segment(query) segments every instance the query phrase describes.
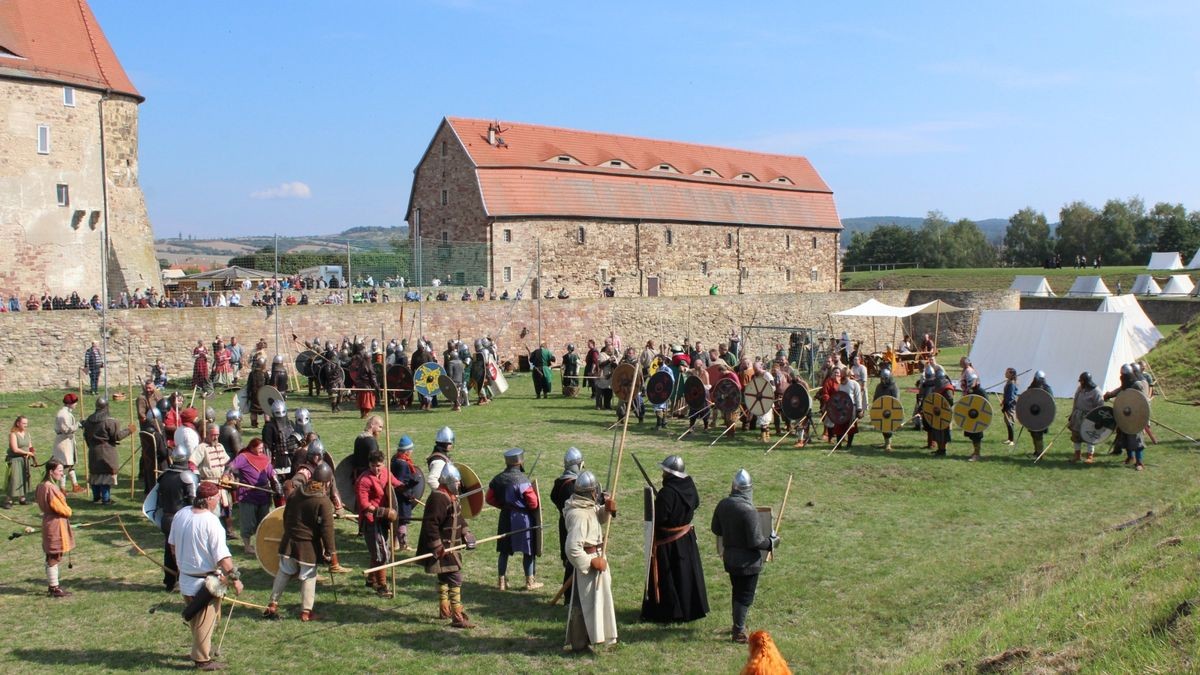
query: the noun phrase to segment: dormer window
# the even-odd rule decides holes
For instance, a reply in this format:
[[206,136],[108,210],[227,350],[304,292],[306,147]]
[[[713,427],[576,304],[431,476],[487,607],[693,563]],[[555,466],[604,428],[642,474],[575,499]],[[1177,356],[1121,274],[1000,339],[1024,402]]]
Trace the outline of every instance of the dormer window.
[[564,154],[560,154],[552,157],[545,161],[551,163],[577,165],[583,164],[570,155]]
[[744,172],[737,175],[736,178],[738,180],[757,181],[757,179],[752,173]]
[[671,165],[666,163],[662,163],[654,166],[652,170],[656,171],[672,173],[680,173]]
[[792,181],[785,176],[781,176],[776,178],[773,182],[781,184],[785,184],[789,185],[793,184]]
[[697,175],[708,176],[716,176],[718,175],[714,170],[706,168],[699,171]]
[[607,167],[614,168],[630,168],[628,164],[618,159],[614,159],[609,161],[605,164]]
[[556,158],[558,162],[565,163],[569,163],[573,160],[568,156],[562,155]]

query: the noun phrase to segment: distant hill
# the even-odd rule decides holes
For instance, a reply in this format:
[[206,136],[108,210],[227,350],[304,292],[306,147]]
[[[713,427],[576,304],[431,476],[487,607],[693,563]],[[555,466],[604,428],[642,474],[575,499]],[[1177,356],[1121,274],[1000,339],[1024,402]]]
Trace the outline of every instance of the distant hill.
[[[154,241],[158,259],[165,259],[172,264],[188,264],[223,265],[230,257],[252,253],[264,248],[275,248],[275,236],[248,236],[214,239],[186,238],[167,238]],[[359,252],[390,249],[392,240],[408,238],[408,225],[396,227],[355,227],[336,234],[298,237],[279,236],[279,253],[294,252],[345,252],[348,243],[352,251]]]
[[[921,217],[879,216],[872,217],[846,218],[841,221],[845,229],[843,239],[848,242],[851,235],[855,232],[868,232],[881,225],[893,224],[912,229],[919,229],[925,219]],[[995,218],[976,221],[980,228],[988,239],[994,241],[1002,238],[1009,223],[1007,219]]]

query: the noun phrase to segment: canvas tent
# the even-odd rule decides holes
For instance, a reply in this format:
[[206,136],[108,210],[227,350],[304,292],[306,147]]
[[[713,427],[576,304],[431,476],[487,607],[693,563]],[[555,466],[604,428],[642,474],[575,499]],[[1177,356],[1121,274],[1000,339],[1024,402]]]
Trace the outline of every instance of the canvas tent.
[[1149,296],[1158,295],[1161,291],[1160,287],[1150,274],[1142,274],[1137,276],[1130,292],[1134,295],[1145,295]]
[[1068,297],[1106,297],[1112,295],[1100,276],[1081,276],[1076,278],[1068,293]]
[[1036,297],[1054,297],[1055,295],[1044,276],[1028,275],[1016,275],[1009,290],[1018,290],[1021,296]]
[[[1014,367],[1017,372],[1043,370],[1057,397],[1073,396],[1081,372],[1088,371],[1104,391],[1118,387],[1120,366],[1138,358],[1137,348],[1126,328],[1125,313],[1054,310],[996,310],[982,313],[970,357],[983,383],[994,391],[1003,390],[1005,368]],[[1027,384],[1030,374],[1021,378]]]
[[1146,269],[1153,270],[1172,270],[1183,269],[1183,265],[1179,252],[1153,252]]
[[1172,275],[1168,281],[1162,288],[1161,295],[1166,296],[1185,296],[1190,294],[1195,290],[1195,286],[1188,275]]
[[1200,250],[1199,248],[1188,264],[1186,268],[1189,269],[1200,269]]
[[1139,358],[1150,350],[1161,340],[1163,336],[1141,307],[1136,298],[1131,295],[1120,295],[1104,299],[1097,311],[1106,312],[1122,313],[1125,317],[1125,328],[1126,333],[1134,345],[1135,358]]
[[[891,306],[871,298],[857,306],[842,311],[831,313],[835,316],[882,318],[894,318],[894,325],[901,319],[918,314],[935,314],[935,321],[934,339],[936,348],[938,325],[941,313],[967,311],[971,308],[961,308],[945,302],[940,299],[914,306]],[[871,327],[874,334],[874,320]]]

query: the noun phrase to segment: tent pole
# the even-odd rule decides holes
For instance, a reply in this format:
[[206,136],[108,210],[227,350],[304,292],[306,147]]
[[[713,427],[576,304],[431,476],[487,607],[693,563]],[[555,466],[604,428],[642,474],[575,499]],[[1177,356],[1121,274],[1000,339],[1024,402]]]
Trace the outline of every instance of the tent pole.
[[938,353],[939,330],[940,320],[940,300],[935,315],[935,329],[933,339],[934,346],[933,351],[933,357]]
[[872,325],[873,347],[873,354],[878,352],[876,328],[876,318],[872,316]]

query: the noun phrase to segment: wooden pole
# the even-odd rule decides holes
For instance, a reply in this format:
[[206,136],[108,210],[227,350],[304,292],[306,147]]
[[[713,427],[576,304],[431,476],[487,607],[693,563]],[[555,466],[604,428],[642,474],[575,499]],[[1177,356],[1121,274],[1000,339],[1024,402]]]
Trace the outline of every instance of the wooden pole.
[[[626,406],[623,429],[619,445],[616,463],[616,469],[612,479],[612,484],[609,488],[609,493],[614,500],[616,496],[616,487],[619,482],[620,471],[631,412],[632,402],[640,384],[641,371],[639,367],[635,371],[635,377]],[[602,556],[607,559],[610,528],[613,520],[610,514],[605,526],[604,536],[602,544]]]
[[[83,472],[85,480],[90,486],[90,474],[88,473],[87,450],[86,443],[82,455],[79,450],[79,445],[76,439],[79,432],[76,432],[73,442],[77,463],[82,457]],[[79,401],[77,409],[80,413],[77,419],[82,421],[84,406],[84,390],[83,375],[84,371],[81,367],[79,370]]]
[[[388,509],[395,509],[395,496],[391,481],[390,464],[387,460],[387,452],[393,451],[390,442],[390,411],[388,399],[387,376],[385,367],[383,375],[382,390],[385,427],[385,442],[388,449],[385,453],[385,471],[384,484],[388,497]],[[389,521],[388,550],[391,556],[395,556],[395,536],[396,528],[394,524]],[[388,590],[394,594],[395,582],[395,571],[394,566],[391,571]],[[381,324],[381,345],[385,338],[385,330]],[[374,368],[373,361],[369,367]]]
[[1034,464],[1041,459],[1046,453],[1061,434],[1065,429],[1066,431],[1068,425],[1064,424],[1051,440],[1049,444],[1047,444],[1034,460]]
[[[414,563],[434,557],[434,553],[428,553],[407,558],[371,568],[365,569],[363,573],[368,574],[387,569],[393,569],[397,566]],[[541,528],[543,526],[539,525],[533,527],[500,534],[477,540],[476,546],[503,538],[509,536],[527,531]],[[454,552],[468,548],[468,544],[462,544],[445,549],[444,552]]]
[[[127,368],[127,393],[129,417],[131,425],[137,425],[138,422],[135,416],[132,379],[132,357],[131,342],[127,342],[126,358]],[[137,463],[134,459],[137,451],[137,444],[130,442],[131,475],[130,482],[130,497],[132,500],[135,496],[135,485],[137,470]]]
[[[780,510],[775,522],[773,534],[777,535],[782,523],[784,512],[785,512],[793,480],[794,474],[789,474]],[[767,558],[768,561],[773,560],[773,552],[769,552]]]
[[932,356],[937,354],[938,349],[938,345],[940,321],[940,299],[936,308],[935,319],[935,329],[933,339],[934,347]]
[[[766,450],[765,454],[769,454],[773,450],[781,443],[792,434],[792,430],[788,430],[783,434],[780,437],[771,447]],[[799,423],[798,419],[796,422]]]

